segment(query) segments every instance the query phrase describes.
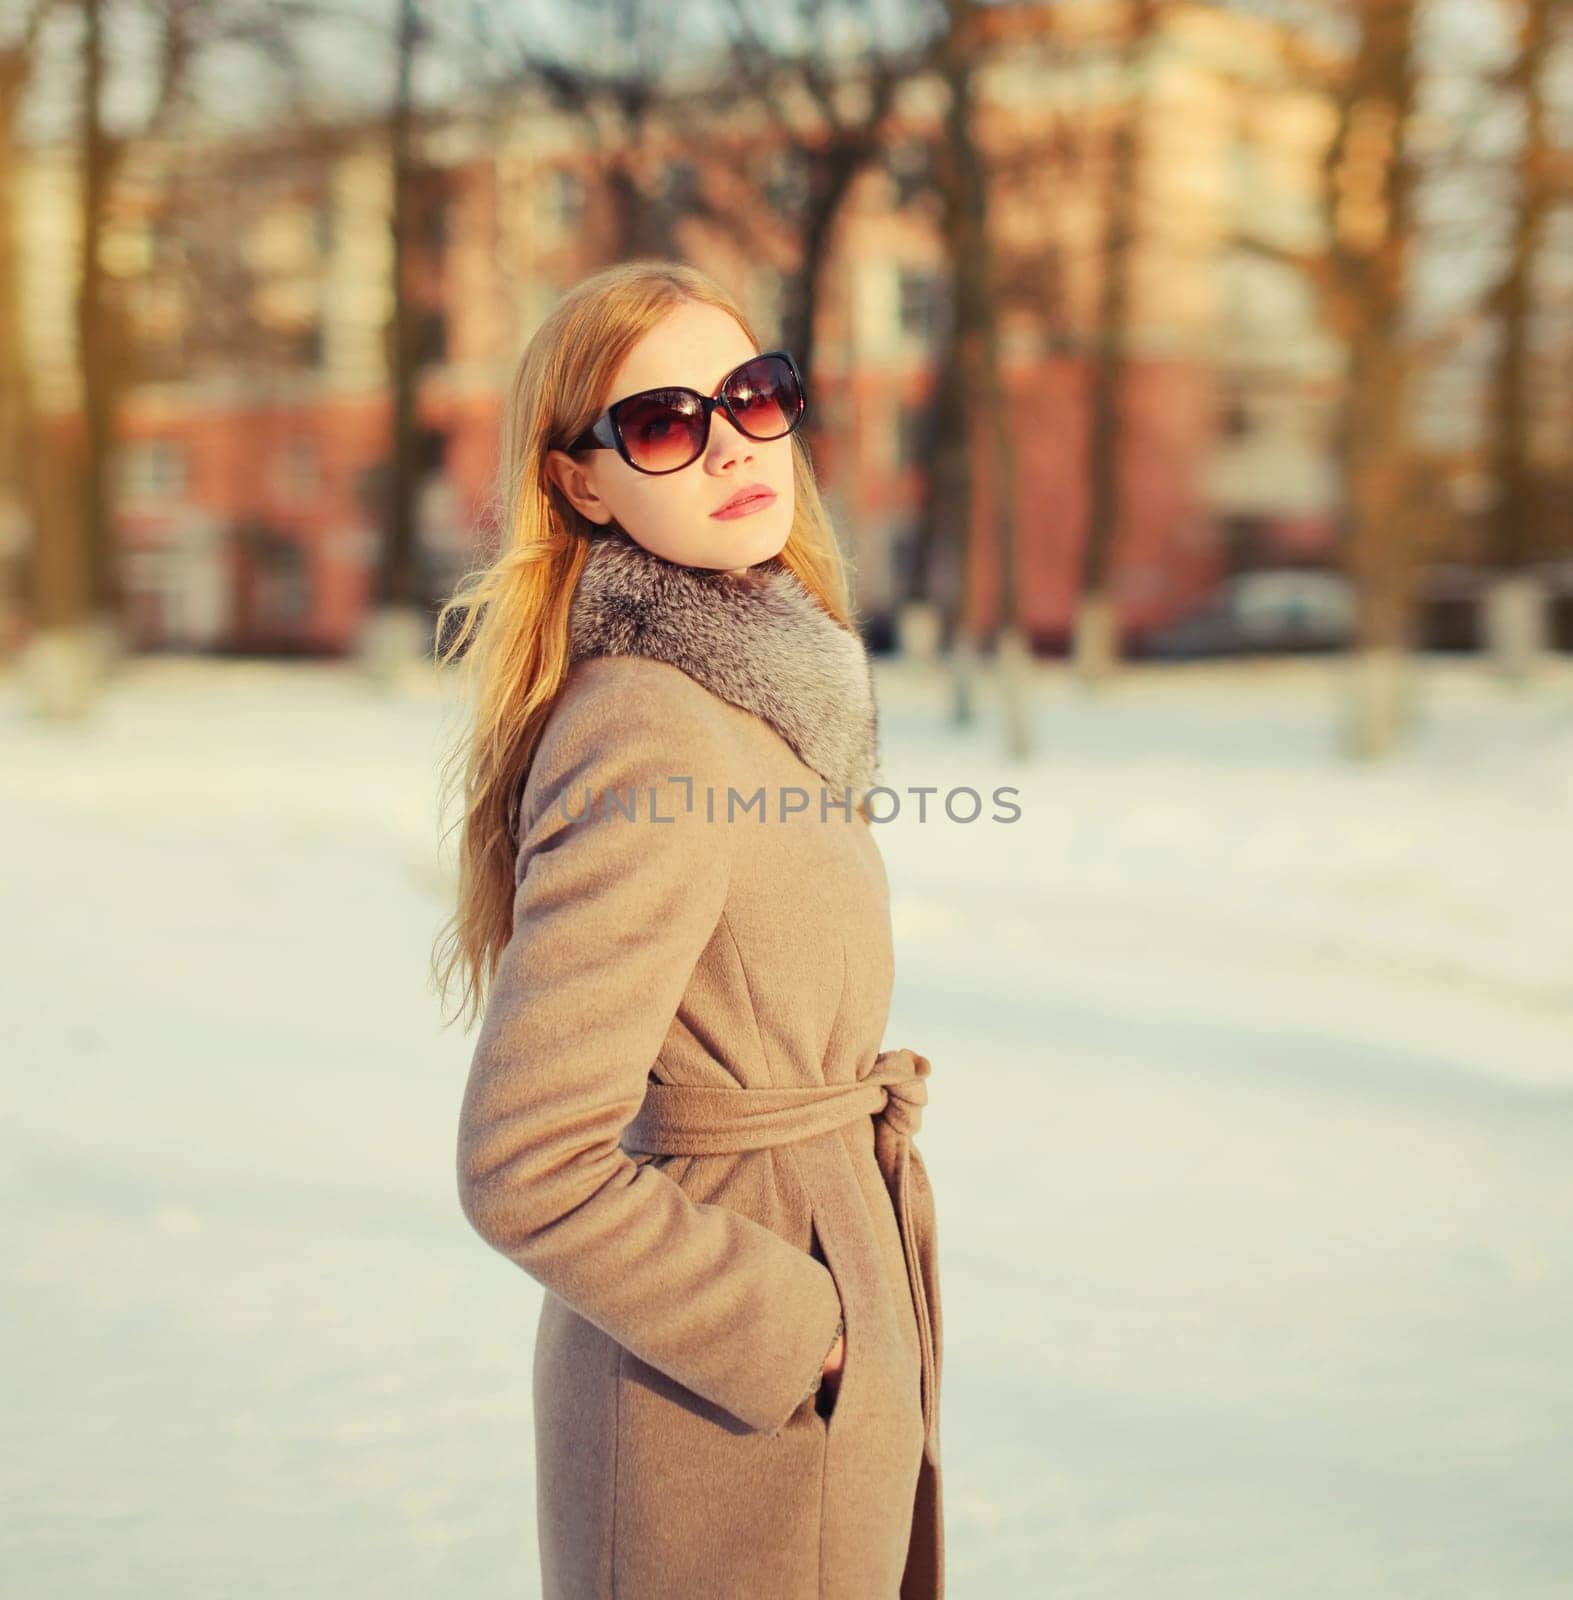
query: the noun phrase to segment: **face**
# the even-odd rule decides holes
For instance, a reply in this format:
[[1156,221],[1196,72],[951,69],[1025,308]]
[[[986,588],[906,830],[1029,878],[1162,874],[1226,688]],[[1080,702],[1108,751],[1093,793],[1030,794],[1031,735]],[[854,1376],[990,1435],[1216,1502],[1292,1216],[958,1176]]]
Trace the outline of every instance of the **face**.
[[[577,459],[560,450],[548,451],[544,469],[578,511],[599,526],[615,522],[641,545],[671,562],[738,573],[779,553],[789,537],[794,511],[792,436],[768,441],[751,440],[718,408],[713,414],[706,448],[692,464],[661,476],[638,472],[611,449],[590,450]],[[712,396],[729,371],[760,353],[729,313],[707,304],[685,301],[647,332],[628,353],[612,379],[606,405],[641,390],[681,385]],[[775,499],[738,517],[720,518],[714,513],[744,487],[758,484],[774,492]]]

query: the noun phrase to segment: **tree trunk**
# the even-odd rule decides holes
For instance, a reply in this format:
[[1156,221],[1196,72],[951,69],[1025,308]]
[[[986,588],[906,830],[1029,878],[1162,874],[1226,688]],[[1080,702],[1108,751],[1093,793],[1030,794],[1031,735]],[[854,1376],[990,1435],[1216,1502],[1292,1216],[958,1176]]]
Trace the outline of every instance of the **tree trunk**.
[[83,508],[80,523],[86,547],[86,593],[70,603],[98,645],[101,665],[107,666],[115,653],[113,639],[120,602],[115,526],[111,501],[114,393],[117,383],[106,299],[107,280],[102,263],[102,242],[113,158],[102,117],[105,54],[103,0],[83,0],[83,70],[81,112],[80,262],[78,284],[77,321],[80,388],[85,444],[80,483]]
[[30,76],[31,60],[27,47],[0,50],[0,584],[0,653],[16,638],[24,608],[21,591],[38,525],[37,509],[29,492],[28,463],[33,453],[34,407],[22,345],[16,188],[19,166],[15,129],[22,99]]
[[965,408],[957,331],[954,314],[937,365],[934,388],[926,409],[920,458],[926,465],[926,494],[920,507],[906,580],[905,599],[910,602],[936,604],[953,638],[959,601],[959,561],[965,542],[963,527],[969,491]]
[[1551,199],[1548,177],[1552,158],[1539,75],[1550,44],[1550,0],[1528,0],[1511,77],[1525,110],[1509,264],[1494,299],[1499,318],[1499,342],[1493,377],[1491,457],[1497,497],[1488,524],[1488,561],[1499,573],[1485,611],[1487,656],[1494,671],[1508,682],[1523,683],[1529,678],[1547,644],[1546,594],[1526,570],[1538,551],[1529,400],[1526,381],[1533,309],[1532,279]]
[[798,268],[787,283],[782,316],[782,343],[794,354],[808,390],[811,394],[816,352],[816,317],[822,279],[836,222],[855,178],[871,158],[872,144],[839,144],[827,153],[804,151],[803,158],[809,165],[810,193],[801,235],[802,247]]
[[[992,628],[996,638],[1016,628],[1014,452],[1001,368],[995,274],[988,230],[988,173],[976,137],[974,108],[978,26],[976,0],[947,0],[949,25],[941,64],[949,91],[945,129],[944,207],[954,289],[954,362],[960,413],[956,427],[958,451],[952,470],[960,466],[959,527],[962,532],[954,704],[955,721],[970,722],[975,712],[975,675],[981,627],[977,614],[972,533],[978,498],[975,477],[979,448],[985,446],[993,475],[999,609]],[[1005,645],[1001,687],[1005,700],[1008,745],[1012,756],[1026,753],[1025,689],[1016,640]]]
[[81,234],[76,303],[81,428],[66,441],[43,438],[36,419],[18,415],[22,469],[20,499],[32,508],[34,523],[28,571],[33,629],[20,660],[22,691],[32,712],[48,719],[76,719],[90,712],[103,655],[93,613],[101,584],[95,581],[95,551],[102,551],[107,518],[106,495],[108,410],[102,350],[102,276],[98,249],[109,159],[100,113],[104,60],[101,0],[83,0],[82,75],[79,123],[81,177]]
[[1126,370],[1131,314],[1130,300],[1141,171],[1145,84],[1141,81],[1158,23],[1158,0],[1133,0],[1128,9],[1128,37],[1124,53],[1128,98],[1118,113],[1112,140],[1110,177],[1101,254],[1099,307],[1088,402],[1088,470],[1089,506],[1080,595],[1073,639],[1074,672],[1081,684],[1091,686],[1111,678],[1120,653],[1117,608],[1113,591],[1115,547],[1123,513],[1121,468]]
[[1413,184],[1402,140],[1414,106],[1413,0],[1374,0],[1363,8],[1360,38],[1335,140],[1328,153],[1333,245],[1331,259],[1333,314],[1350,352],[1342,447],[1346,522],[1344,560],[1357,593],[1357,660],[1349,678],[1345,747],[1356,757],[1373,758],[1389,752],[1404,729],[1412,697],[1404,688],[1420,537],[1408,423],[1410,362],[1402,341]]
[[377,614],[371,619],[361,653],[364,665],[376,681],[389,685],[398,678],[404,651],[412,661],[431,646],[422,639],[423,617],[417,554],[416,495],[418,467],[416,402],[420,363],[420,319],[412,292],[412,259],[417,212],[416,164],[412,149],[414,116],[412,85],[415,57],[422,31],[415,0],[399,0],[396,89],[389,127],[391,187],[390,222],[392,304],[386,338],[390,391],[390,467],[387,475]]

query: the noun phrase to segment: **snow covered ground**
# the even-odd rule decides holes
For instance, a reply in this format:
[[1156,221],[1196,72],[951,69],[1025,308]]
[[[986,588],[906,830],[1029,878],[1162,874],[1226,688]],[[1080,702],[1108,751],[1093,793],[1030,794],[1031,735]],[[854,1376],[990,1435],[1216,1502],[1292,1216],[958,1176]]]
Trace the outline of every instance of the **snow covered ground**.
[[[1427,661],[1417,737],[1389,764],[1358,767],[1337,754],[1333,663],[1140,668],[1091,698],[1045,666],[1035,692],[1036,757],[1024,767],[1002,759],[992,687],[978,728],[949,731],[937,683],[881,661],[882,749],[889,784],[1020,788],[1018,822],[897,821],[879,830],[893,888],[898,984],[886,1045],[919,1048],[935,1065],[921,1146],[938,1196],[946,1319],[943,1417],[952,1600],[1255,1600],[1573,1596],[1573,662],[1515,694],[1466,661]],[[447,905],[433,778],[450,705],[439,690],[387,699],[337,667],[135,662],[85,732],[32,724],[0,680],[0,880],[4,885],[0,1209],[8,1314],[0,1320],[0,1590],[19,1597],[526,1596],[536,1593],[529,1389],[537,1291],[467,1229],[453,1193],[453,1131],[471,1040],[441,1020],[427,965]]]

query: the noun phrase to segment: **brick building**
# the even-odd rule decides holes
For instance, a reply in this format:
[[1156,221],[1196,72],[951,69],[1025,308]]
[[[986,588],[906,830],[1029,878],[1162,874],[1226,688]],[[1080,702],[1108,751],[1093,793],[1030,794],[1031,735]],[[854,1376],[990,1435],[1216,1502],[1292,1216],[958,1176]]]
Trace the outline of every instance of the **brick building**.
[[[1331,111],[1289,80],[1270,25],[1202,5],[1170,7],[1141,80],[1126,69],[1117,22],[1125,8],[1081,3],[1001,12],[979,66],[980,136],[992,170],[990,224],[1002,267],[1006,381],[1016,431],[1020,617],[1041,646],[1061,645],[1070,628],[1086,513],[1086,418],[1111,120],[1133,99],[1141,108],[1143,149],[1122,467],[1127,512],[1117,547],[1118,590],[1126,628],[1138,634],[1183,610],[1232,567],[1325,556],[1331,537],[1329,434],[1339,363],[1300,274],[1274,258],[1318,243],[1317,169]],[[336,651],[351,644],[371,599],[387,450],[388,168],[379,126],[280,130],[141,154],[121,185],[107,255],[127,374],[119,415],[117,522],[134,634],[147,647]],[[490,497],[503,395],[521,344],[562,290],[609,259],[605,153],[574,119],[523,93],[501,123],[456,112],[428,118],[420,132],[425,192],[414,287],[422,321],[420,537],[429,591],[441,595],[497,529]],[[942,238],[921,181],[944,108],[934,82],[915,78],[899,93],[888,162],[859,176],[837,228],[815,318],[814,455],[870,620],[888,617],[901,600],[905,553],[924,487],[918,436],[946,318]],[[668,125],[620,156],[654,206],[667,208],[672,247],[729,283],[770,338],[797,243],[780,222],[772,188],[793,178],[778,132],[759,106],[731,106],[719,134],[683,139]],[[73,392],[70,301],[76,201],[69,152],[40,149],[22,176],[25,332],[39,400],[69,448]],[[980,617],[994,606],[987,515],[974,546]]]

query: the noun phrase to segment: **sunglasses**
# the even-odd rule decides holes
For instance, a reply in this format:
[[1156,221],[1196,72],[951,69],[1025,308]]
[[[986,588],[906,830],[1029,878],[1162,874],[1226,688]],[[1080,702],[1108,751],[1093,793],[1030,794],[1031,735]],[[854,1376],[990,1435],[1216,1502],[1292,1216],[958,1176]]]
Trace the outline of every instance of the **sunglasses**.
[[748,438],[762,442],[785,437],[796,430],[807,408],[801,374],[789,352],[777,349],[752,358],[728,373],[712,397],[682,386],[644,390],[616,401],[567,448],[572,452],[599,448],[614,449],[632,469],[657,476],[677,471],[697,460],[707,446],[713,412],[722,409],[735,427]]

